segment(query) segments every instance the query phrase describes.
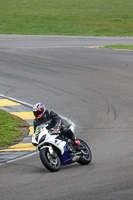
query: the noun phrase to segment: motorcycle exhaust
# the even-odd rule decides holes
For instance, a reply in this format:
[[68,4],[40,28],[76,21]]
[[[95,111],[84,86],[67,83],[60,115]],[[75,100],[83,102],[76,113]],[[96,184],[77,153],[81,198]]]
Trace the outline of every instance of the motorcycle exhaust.
[[79,160],[80,156],[76,156],[74,157],[73,157],[72,161],[75,162],[77,162]]

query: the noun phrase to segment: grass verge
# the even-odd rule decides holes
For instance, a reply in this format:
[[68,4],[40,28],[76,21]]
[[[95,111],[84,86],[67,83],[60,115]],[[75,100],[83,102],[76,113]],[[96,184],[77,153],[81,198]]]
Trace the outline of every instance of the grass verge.
[[1,149],[10,145],[18,143],[27,135],[28,135],[29,131],[29,125],[23,120],[6,112],[2,110],[0,110],[0,129],[1,127],[0,134],[0,149]]
[[126,45],[120,44],[118,45],[106,45],[101,48],[117,49],[124,49],[133,50],[133,45]]
[[66,0],[68,1],[60,0],[20,0],[22,1],[14,0],[0,0],[0,34],[18,34],[57,35],[75,35],[112,36],[133,36],[133,0],[98,0]]

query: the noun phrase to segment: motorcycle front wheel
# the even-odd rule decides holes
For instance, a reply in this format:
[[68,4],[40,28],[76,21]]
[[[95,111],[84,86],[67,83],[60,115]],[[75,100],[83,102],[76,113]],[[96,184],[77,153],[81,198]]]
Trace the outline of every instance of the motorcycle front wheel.
[[53,172],[55,172],[59,170],[61,166],[61,162],[59,157],[57,153],[56,153],[54,150],[52,154],[50,153],[49,148],[44,148],[40,150],[40,158],[44,166],[49,170]]
[[82,165],[86,165],[90,163],[92,159],[92,155],[91,151],[89,147],[83,140],[79,139],[80,143],[83,147],[85,147],[84,153],[82,154],[77,162]]

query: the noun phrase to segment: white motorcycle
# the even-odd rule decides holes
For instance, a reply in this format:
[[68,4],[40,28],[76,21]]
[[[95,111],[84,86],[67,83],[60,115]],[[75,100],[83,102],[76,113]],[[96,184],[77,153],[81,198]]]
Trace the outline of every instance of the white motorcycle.
[[80,143],[79,147],[76,147],[72,140],[69,139],[61,134],[61,133],[53,131],[51,132],[46,129],[46,125],[41,125],[39,126],[38,126],[35,133],[33,134],[32,139],[32,143],[36,146],[40,153],[40,158],[44,166],[49,170],[53,172],[55,172],[59,170],[61,166],[62,165],[71,164],[69,163],[77,162],[82,165],[86,165],[90,163],[92,159],[92,155],[91,151],[89,147],[83,140],[79,139]]

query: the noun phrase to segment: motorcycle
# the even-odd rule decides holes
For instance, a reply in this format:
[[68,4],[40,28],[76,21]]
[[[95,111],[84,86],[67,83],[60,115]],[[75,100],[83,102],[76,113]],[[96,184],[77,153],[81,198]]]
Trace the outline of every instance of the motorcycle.
[[[90,163],[92,159],[92,155],[91,151],[89,147],[83,140],[79,139],[80,143],[79,147],[76,147],[73,141],[63,135],[58,131],[59,132],[54,131],[50,131],[46,129],[46,125],[42,124],[44,125],[39,125],[36,130],[32,137],[32,143],[36,146],[40,153],[40,157],[41,161],[46,168],[51,171],[54,172],[58,171],[63,165],[70,164],[76,162],[77,162],[82,165],[86,165]],[[70,127],[71,129],[73,128],[71,127]]]

